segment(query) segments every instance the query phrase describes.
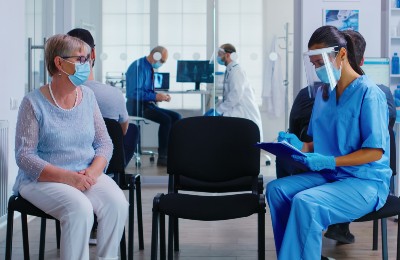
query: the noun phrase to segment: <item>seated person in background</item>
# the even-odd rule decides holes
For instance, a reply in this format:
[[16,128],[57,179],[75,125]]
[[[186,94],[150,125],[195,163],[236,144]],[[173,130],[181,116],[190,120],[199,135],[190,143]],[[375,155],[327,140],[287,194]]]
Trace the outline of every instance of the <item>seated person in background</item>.
[[[312,142],[312,138],[307,135],[308,125],[310,120],[313,104],[314,106],[314,97],[310,97],[308,88],[302,88],[298,94],[293,104],[289,120],[289,132],[297,136],[301,142]],[[349,223],[342,223],[329,226],[327,231],[324,235],[325,237],[336,240],[342,243],[355,243],[354,235],[350,233],[349,227]],[[366,41],[360,33],[352,30],[345,31],[345,33],[352,37],[355,48],[355,60],[361,67],[364,62],[364,54],[366,47]],[[381,85],[377,85],[385,94],[389,111],[389,122],[388,129],[390,135],[394,135],[393,128],[396,117],[396,110],[393,96],[388,86]],[[276,159],[276,170],[277,178],[280,178],[303,172],[303,171],[291,165],[284,162],[278,157]],[[395,170],[396,166],[396,151],[394,142],[394,138],[390,138],[390,165],[392,170]]]
[[155,122],[159,124],[158,137],[158,155],[157,166],[167,166],[167,154],[169,133],[174,123],[181,118],[181,115],[173,111],[165,109],[159,108],[156,102],[160,102],[164,101],[169,102],[171,99],[170,95],[162,93],[156,93],[154,90],[154,69],[157,69],[167,61],[168,56],[168,52],[166,48],[161,46],[157,46],[151,50],[150,54],[135,61],[130,65],[126,73],[126,96],[127,100],[126,105],[129,115],[143,117]]
[[260,132],[260,136],[262,141],[262,133],[263,135],[261,116],[255,97],[255,93],[248,80],[246,74],[239,64],[236,62],[237,56],[235,47],[231,44],[228,43],[221,45],[218,51],[217,61],[219,65],[226,66],[223,87],[223,100],[217,104],[215,110],[211,109],[206,112],[204,116],[220,116],[237,117],[249,119],[258,125]]
[[[86,86],[90,88],[94,93],[103,118],[107,118],[115,120],[120,123],[124,136],[125,164],[127,165],[133,156],[137,146],[139,134],[138,127],[134,124],[129,124],[128,120],[129,118],[125,104],[125,99],[121,91],[116,88],[94,80],[93,65],[94,67],[96,56],[94,39],[88,30],[80,28],[76,28],[66,33],[69,35],[78,38],[88,44],[91,49],[90,54],[90,73],[88,79],[84,84]],[[96,218],[91,233],[89,243],[93,245],[97,243],[97,228],[98,224]]]
[[69,35],[80,39],[85,42],[91,47],[90,58],[91,67],[90,68],[90,74],[88,80],[83,84],[90,88],[94,93],[101,112],[104,119],[105,118],[114,119],[120,123],[124,136],[125,159],[125,163],[128,164],[132,157],[137,146],[139,134],[138,127],[134,124],[129,124],[129,118],[125,103],[125,98],[121,91],[115,87],[96,81],[94,79],[93,67],[95,63],[96,55],[94,39],[88,30],[80,28],[76,28],[66,33]]
[[[309,50],[304,57],[308,74],[315,70],[324,84],[324,88],[318,88],[307,134],[313,137],[313,142],[303,143],[293,134],[282,138],[306,152],[306,157],[293,156],[293,159],[307,166],[310,171],[274,180],[267,184],[266,195],[271,213],[275,243],[278,259],[319,259],[322,248],[321,234],[324,229],[333,224],[350,222],[366,214],[379,209],[385,204],[389,191],[390,180],[392,172],[389,166],[390,149],[388,127],[388,108],[385,95],[376,85],[365,76],[355,58],[354,45],[352,37],[333,26],[322,26],[313,33],[308,43]],[[323,75],[334,75],[329,78]]]
[[89,259],[89,235],[93,224],[94,212],[97,216],[99,233],[97,247],[97,258],[102,259],[118,259],[119,246],[128,214],[128,203],[123,192],[111,178],[104,173],[113,151],[113,146],[92,90],[82,85],[88,78],[90,71],[90,47],[84,42],[77,38],[62,34],[49,37],[45,45],[45,60],[49,74],[52,78],[50,83],[27,94],[20,105],[17,122],[15,144],[15,157],[19,169],[13,192],[20,195],[37,207],[60,221],[61,227],[61,242],[60,259]]

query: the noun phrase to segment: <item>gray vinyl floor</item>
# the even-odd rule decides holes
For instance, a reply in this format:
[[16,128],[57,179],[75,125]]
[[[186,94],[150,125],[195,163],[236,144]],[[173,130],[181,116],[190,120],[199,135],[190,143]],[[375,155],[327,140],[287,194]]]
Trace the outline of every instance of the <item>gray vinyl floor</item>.
[[[223,221],[207,222],[184,220],[180,220],[180,252],[175,254],[175,259],[184,260],[206,259],[215,260],[246,260],[257,259],[257,218],[255,215],[247,218]],[[356,238],[356,243],[349,245],[341,245],[332,240],[323,238],[323,254],[338,259],[382,259],[379,240],[379,251],[372,251],[372,221],[363,223],[352,223],[350,227]],[[142,185],[142,195],[145,248],[143,252],[138,250],[137,232],[135,236],[134,249],[134,259],[150,259],[151,217],[152,200],[157,193],[167,192],[167,184],[155,184],[149,180]],[[47,225],[45,259],[59,259],[59,252],[56,247],[54,221],[48,220]],[[167,176],[165,167],[158,167],[150,162],[145,155],[142,159],[142,166],[140,170],[136,169],[133,162],[128,168],[128,172],[140,171],[143,176]],[[34,218],[29,223],[29,236],[31,259],[38,259],[40,219]],[[13,251],[13,259],[23,259],[22,241],[20,220],[16,219],[14,228]],[[269,212],[267,208],[266,225],[266,259],[276,259]],[[396,252],[397,226],[393,219],[388,219],[389,259],[395,259]],[[265,166],[265,161],[261,161],[262,173],[266,176],[266,180],[273,178],[275,165]],[[0,259],[4,259],[5,253],[5,227],[0,229]],[[91,259],[96,259],[96,247],[90,245]],[[138,230],[135,225],[135,232]]]

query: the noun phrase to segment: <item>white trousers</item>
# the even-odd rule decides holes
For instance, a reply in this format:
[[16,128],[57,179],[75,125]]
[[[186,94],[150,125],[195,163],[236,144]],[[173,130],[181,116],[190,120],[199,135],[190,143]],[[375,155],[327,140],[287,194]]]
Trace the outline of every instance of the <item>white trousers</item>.
[[43,211],[59,220],[61,225],[61,242],[60,255],[62,260],[70,260],[75,259],[84,260],[89,259],[89,238],[94,219],[93,213],[96,214],[98,223],[97,234],[97,253],[98,259],[118,259],[118,250],[124,227],[128,214],[128,203],[123,192],[113,180],[109,176],[102,174],[97,180],[96,184],[86,191],[82,192],[75,188],[66,184],[50,182],[32,182],[27,184],[21,185],[20,190],[21,196]]

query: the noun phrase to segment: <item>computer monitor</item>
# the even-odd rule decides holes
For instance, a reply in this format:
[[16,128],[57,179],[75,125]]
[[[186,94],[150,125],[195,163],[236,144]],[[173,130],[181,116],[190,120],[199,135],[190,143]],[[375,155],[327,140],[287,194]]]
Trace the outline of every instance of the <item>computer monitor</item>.
[[365,74],[366,75],[375,83],[379,85],[380,84],[390,87],[390,62],[389,58],[366,58],[365,57],[363,66],[361,67]]
[[195,90],[200,90],[200,83],[214,83],[213,71],[214,73],[214,64],[207,60],[178,60],[177,65],[177,82],[191,82],[195,83]]
[[154,75],[154,86],[155,90],[169,90],[170,73],[160,72],[155,72]]

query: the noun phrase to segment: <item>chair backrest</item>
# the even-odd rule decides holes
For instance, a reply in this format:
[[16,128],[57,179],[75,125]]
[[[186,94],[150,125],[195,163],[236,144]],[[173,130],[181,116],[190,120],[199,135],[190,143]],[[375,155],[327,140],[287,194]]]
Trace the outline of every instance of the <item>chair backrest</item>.
[[123,139],[123,134],[121,126],[117,121],[112,119],[104,118],[108,133],[112,141],[114,147],[113,154],[108,167],[106,173],[120,173],[124,174],[125,172],[125,159]]
[[187,177],[202,181],[213,182],[222,182],[231,180],[246,176],[258,176],[260,169],[260,151],[255,145],[260,139],[260,135],[258,126],[250,120],[241,118],[227,117],[192,117],[177,121],[173,126],[170,133],[168,149],[168,163],[167,170],[168,174],[178,175]]

